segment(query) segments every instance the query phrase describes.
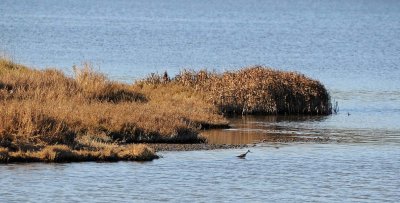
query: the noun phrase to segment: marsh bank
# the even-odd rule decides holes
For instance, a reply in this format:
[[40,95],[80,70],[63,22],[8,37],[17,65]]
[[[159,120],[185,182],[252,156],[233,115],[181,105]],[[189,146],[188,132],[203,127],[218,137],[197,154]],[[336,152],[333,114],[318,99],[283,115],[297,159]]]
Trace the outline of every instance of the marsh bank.
[[[203,129],[230,127],[226,116],[254,114],[297,114],[326,115],[332,112],[329,94],[322,84],[299,73],[275,70],[259,66],[249,67],[238,71],[219,73],[202,70],[197,72],[185,70],[171,79],[167,73],[161,75],[153,74],[132,84],[127,84],[110,80],[104,75],[93,70],[89,63],[81,67],[74,67],[75,75],[70,77],[55,69],[36,70],[13,62],[7,59],[0,59],[0,97],[1,101],[0,112],[0,141],[2,162],[13,161],[43,161],[106,160],[147,160],[156,156],[152,150],[143,146],[140,153],[131,147],[118,147],[123,145],[135,143],[203,143],[207,140],[198,133]],[[204,144],[190,145],[159,145],[152,146],[168,149],[173,148],[177,150],[184,149],[218,148],[237,147],[233,145],[208,145]],[[107,152],[96,155],[96,151]]]

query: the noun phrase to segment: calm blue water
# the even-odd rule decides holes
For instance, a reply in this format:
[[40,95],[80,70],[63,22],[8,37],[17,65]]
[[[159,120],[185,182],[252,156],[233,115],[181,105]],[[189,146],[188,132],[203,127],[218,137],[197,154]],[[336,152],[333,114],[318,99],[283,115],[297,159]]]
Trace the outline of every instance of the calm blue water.
[[233,156],[242,151],[228,150],[205,152],[165,152],[165,158],[149,163],[126,163],[102,164],[92,163],[51,165],[47,164],[8,165],[0,167],[0,201],[5,202],[30,200],[39,202],[57,200],[69,202],[73,200],[102,202],[113,199],[122,201],[141,200],[167,200],[184,201],[190,199],[201,201],[213,200],[228,201],[311,201],[338,202],[342,200],[368,202],[395,201],[399,198],[400,117],[400,18],[400,1],[356,1],[304,0],[300,1],[214,0],[197,1],[191,0],[140,0],[130,1],[80,0],[56,1],[0,0],[0,50],[18,62],[39,68],[57,67],[70,74],[73,66],[88,60],[113,79],[131,82],[150,73],[167,71],[173,74],[184,68],[227,70],[234,70],[244,66],[259,64],[292,71],[297,71],[319,80],[330,90],[333,99],[339,102],[340,114],[321,118],[301,118],[269,117],[247,118],[232,121],[233,130],[220,132],[222,137],[251,135],[245,140],[258,139],[266,134],[296,134],[302,136],[328,137],[341,142],[337,144],[292,144],[276,149],[267,145],[256,146],[248,160],[236,160]]
[[182,152],[163,152],[165,158],[145,163],[120,162],[116,163],[82,163],[60,164],[18,164],[0,165],[0,202],[153,202],[160,201],[189,202],[336,202],[397,202],[400,197],[400,180],[398,175],[400,164],[399,156],[400,152],[399,148],[376,145],[361,145],[298,144],[294,145],[279,145],[278,149],[273,146],[263,146],[252,149],[252,153],[248,155],[247,159],[239,159],[234,156],[245,150],[225,150]]

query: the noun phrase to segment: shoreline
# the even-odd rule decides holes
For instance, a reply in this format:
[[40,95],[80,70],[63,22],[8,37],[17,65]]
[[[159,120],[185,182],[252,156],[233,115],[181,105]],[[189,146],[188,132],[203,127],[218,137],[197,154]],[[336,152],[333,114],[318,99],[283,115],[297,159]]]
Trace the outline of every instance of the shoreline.
[[319,144],[335,142],[336,141],[328,137],[309,137],[287,136],[266,136],[266,138],[262,140],[254,141],[253,143],[243,144],[210,144],[206,143],[184,144],[159,143],[143,143],[151,148],[156,152],[171,151],[194,151],[207,150],[230,149],[241,149],[251,147],[255,147],[260,144],[265,144],[270,143],[268,144],[287,143],[314,143]]
[[208,150],[227,149],[237,149],[242,148],[249,147],[248,144],[209,144],[205,143],[191,144],[178,144],[158,143],[153,143],[149,144],[145,144],[156,151],[154,152],[171,151],[197,151]]
[[157,153],[172,151],[180,152],[185,151],[196,151],[234,149],[242,149],[252,147],[256,147],[260,144],[297,143],[314,143],[318,144],[329,143],[336,141],[329,138],[313,137],[312,138],[292,136],[266,136],[266,139],[247,144],[219,144],[197,143],[178,144],[176,143],[147,143],[135,144],[119,145],[112,148],[100,149],[96,151],[92,150],[72,150],[62,145],[49,146],[38,152],[9,152],[0,147],[0,164],[23,163],[62,163],[85,162],[107,162],[130,161],[151,161],[162,157]]

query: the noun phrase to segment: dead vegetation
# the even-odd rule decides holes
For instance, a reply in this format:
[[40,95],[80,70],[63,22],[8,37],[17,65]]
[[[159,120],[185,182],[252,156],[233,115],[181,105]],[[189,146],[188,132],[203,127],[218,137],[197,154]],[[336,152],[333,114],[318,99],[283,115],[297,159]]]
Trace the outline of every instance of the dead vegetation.
[[[227,122],[222,116],[215,113],[212,105],[204,106],[196,94],[183,87],[171,88],[166,87],[155,90],[147,87],[140,88],[136,86],[110,81],[103,75],[93,71],[87,63],[81,68],[75,68],[75,77],[67,77],[62,72],[53,69],[41,70],[32,69],[5,59],[0,59],[0,146],[12,152],[20,152],[39,151],[50,145],[66,145],[72,150],[79,150],[86,147],[82,140],[105,138],[101,140],[105,145],[153,142],[167,142],[181,143],[204,142],[203,138],[199,136],[198,131],[203,126],[226,126]],[[169,94],[163,94],[166,90]]]
[[148,84],[158,84],[173,83],[192,88],[198,92],[202,92],[205,100],[217,107],[220,112],[226,115],[249,114],[289,114],[326,115],[332,113],[332,109],[329,94],[323,85],[317,81],[295,72],[280,71],[259,66],[255,66],[242,69],[238,71],[219,73],[202,70],[197,72],[195,71],[184,70],[172,79],[165,74],[162,76],[153,74],[141,82]]
[[25,162],[70,162],[93,161],[147,161],[152,160],[159,157],[155,154],[154,150],[143,144],[137,145],[128,145],[124,146],[112,145],[108,145],[103,148],[95,150],[74,150],[69,147],[65,145],[51,145],[47,146],[40,150],[32,151],[9,151],[9,149],[0,147],[0,163]]
[[79,68],[74,66],[75,76],[69,77],[55,69],[35,70],[2,58],[0,62],[0,162],[21,161],[72,161],[95,160],[105,161],[110,160],[145,160],[156,156],[152,150],[144,146],[138,147],[144,152],[138,153],[128,143],[200,143],[206,140],[199,135],[199,129],[228,127],[228,121],[222,115],[235,114],[275,114],[279,113],[296,114],[328,114],[330,110],[329,96],[323,86],[318,82],[296,73],[283,72],[257,67],[248,68],[240,71],[220,74],[203,71],[184,71],[171,80],[167,74],[161,75],[153,74],[147,78],[130,85],[109,80],[103,74],[93,71],[88,63]]

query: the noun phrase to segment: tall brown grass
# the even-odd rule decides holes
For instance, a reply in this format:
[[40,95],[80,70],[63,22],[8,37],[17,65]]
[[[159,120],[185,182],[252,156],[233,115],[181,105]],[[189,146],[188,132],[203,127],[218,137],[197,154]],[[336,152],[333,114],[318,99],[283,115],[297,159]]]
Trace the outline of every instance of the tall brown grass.
[[[297,114],[326,115],[332,113],[332,109],[329,95],[325,87],[319,82],[296,72],[289,72],[276,70],[259,66],[255,66],[242,69],[238,71],[226,72],[220,74],[203,70],[197,72],[185,70],[183,71],[170,81],[174,83],[193,88],[197,91],[202,92],[206,95],[204,99],[213,104],[218,108],[220,112],[228,115],[239,114]],[[151,83],[155,84],[166,83],[162,76],[153,75],[141,82],[146,83]]]
[[85,146],[80,142],[87,137],[94,139],[108,137],[102,140],[107,143],[167,142],[201,142],[205,140],[198,135],[198,129],[205,125],[227,125],[227,121],[213,109],[213,106],[201,101],[201,98],[188,88],[171,85],[156,89],[152,88],[109,81],[105,76],[92,70],[90,65],[86,64],[81,68],[75,68],[75,77],[67,77],[62,72],[53,69],[41,70],[32,69],[5,59],[0,59],[0,146],[12,151],[42,150],[44,146],[62,144],[74,149]]

